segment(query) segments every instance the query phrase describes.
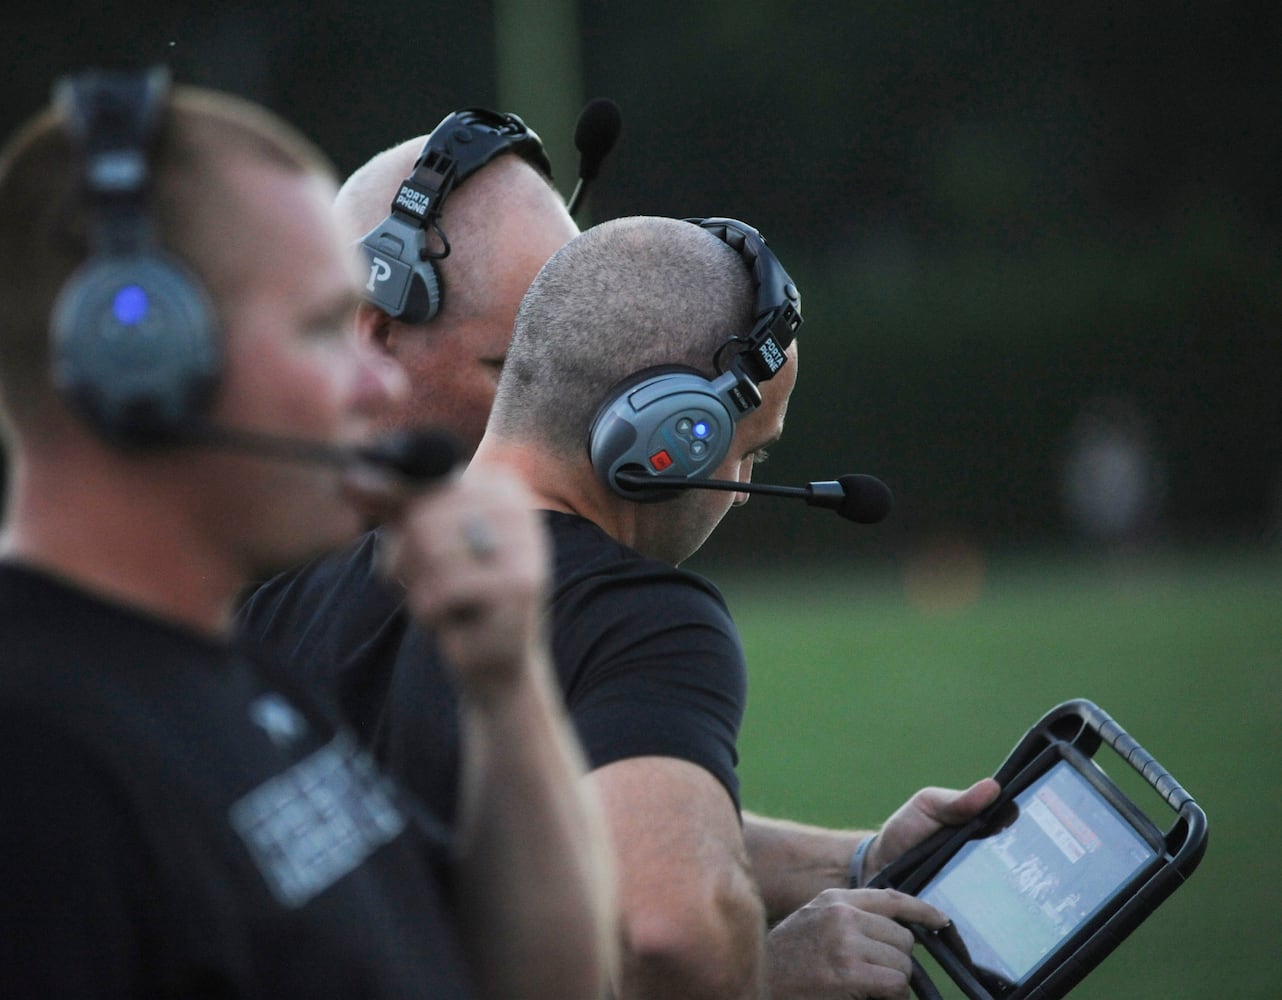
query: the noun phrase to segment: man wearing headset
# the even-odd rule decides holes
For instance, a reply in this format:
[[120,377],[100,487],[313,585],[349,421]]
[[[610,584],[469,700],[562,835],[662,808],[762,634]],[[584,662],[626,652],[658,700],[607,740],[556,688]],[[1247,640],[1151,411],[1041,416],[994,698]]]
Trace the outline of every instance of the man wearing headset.
[[[11,476],[0,549],[0,785],[6,813],[0,827],[0,995],[16,996],[598,997],[610,957],[612,904],[601,861],[608,854],[552,684],[541,629],[547,547],[523,486],[501,472],[417,494],[369,460],[374,415],[404,391],[401,372],[347,336],[358,268],[334,221],[332,169],[311,144],[262,109],[214,92],[175,87],[152,74],[80,73],[0,151],[0,397]],[[235,598],[249,580],[350,540],[370,513],[387,524],[387,568],[405,585],[414,619],[435,631],[505,773],[492,784],[482,765],[464,783],[472,826],[452,836],[379,770],[329,707],[231,637]],[[527,873],[558,890],[537,912],[577,940],[552,958],[522,952],[523,917],[510,907],[530,903]],[[298,446],[292,462],[206,447],[212,428]],[[506,854],[513,825],[540,844],[538,853]],[[542,985],[541,993],[510,987],[516,976]],[[517,961],[496,983],[486,966]]]
[[[730,614],[710,583],[677,567],[700,547],[741,493],[677,490],[664,502],[638,502],[615,488],[611,470],[619,464],[663,473],[702,454],[711,478],[744,482],[764,449],[779,439],[798,371],[797,344],[781,338],[759,352],[746,340],[758,310],[750,257],[760,267],[765,248],[734,250],[746,230],[733,223],[634,218],[599,224],[560,249],[540,272],[522,303],[487,431],[473,461],[473,469],[517,468],[548,515],[557,567],[553,604],[554,654],[577,724],[591,750],[592,782],[601,794],[616,844],[626,945],[620,996],[775,997],[795,990],[765,946],[766,911],[741,831],[735,743],[746,694],[746,666]],[[896,996],[906,988],[911,937],[896,920],[943,927],[946,916],[897,892],[852,890],[845,901],[855,925],[852,984],[861,996]],[[419,734],[392,710],[391,733],[411,745]],[[746,361],[769,357],[782,366],[768,378]]]
[[[874,841],[869,831],[832,831],[745,814],[742,836],[712,838],[725,862],[745,847],[773,929],[766,942],[767,970],[757,968],[756,937],[734,922],[706,886],[727,872],[693,855],[688,866],[663,847],[685,824],[694,836],[703,819],[681,778],[702,774],[706,801],[723,834],[735,802],[723,787],[733,782],[733,733],[723,738],[718,764],[685,768],[620,731],[614,741],[618,764],[607,762],[598,744],[609,736],[573,698],[562,666],[562,684],[594,767],[592,781],[606,797],[620,869],[636,873],[621,909],[628,974],[621,996],[645,995],[646,984],[663,983],[675,996],[732,995],[763,974],[774,996],[897,996],[904,988],[908,940],[886,915],[900,904],[887,895],[852,892],[845,888],[855,847],[869,842],[865,876],[943,824],[964,820],[988,802],[995,790],[986,781],[962,794],[925,789],[902,807]],[[443,423],[473,445],[479,440],[507,352],[511,326],[521,295],[544,262],[578,232],[537,157],[522,144],[479,168],[451,194],[439,220],[452,251],[437,263],[442,304],[431,322],[410,322],[368,302],[358,311],[358,336],[390,352],[411,372],[411,397],[396,421]],[[438,677],[430,635],[404,625],[396,594],[368,581],[374,534],[339,559],[322,561],[259,590],[244,612],[249,630],[279,644],[300,674],[337,684],[349,714],[389,763],[446,816],[454,798],[457,744],[450,736],[452,695]],[[427,147],[418,137],[375,157],[345,184],[337,203],[354,239],[373,232],[387,215],[389,200]],[[415,726],[440,737],[429,752],[389,737],[391,705],[416,705]],[[581,305],[588,320],[598,299],[631,277],[604,269],[601,284]],[[562,379],[561,365],[578,367],[575,351],[545,359],[544,376]],[[762,904],[741,899],[740,918]],[[612,334],[604,343],[612,350],[619,347]],[[669,785],[667,768],[681,772]]]

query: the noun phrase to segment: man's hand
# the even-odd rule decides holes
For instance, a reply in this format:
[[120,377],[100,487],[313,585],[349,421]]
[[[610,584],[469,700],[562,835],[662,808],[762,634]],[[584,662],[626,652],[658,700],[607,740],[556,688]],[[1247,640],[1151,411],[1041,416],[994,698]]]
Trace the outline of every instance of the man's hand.
[[478,468],[444,484],[410,496],[385,525],[383,561],[385,572],[405,585],[408,610],[420,624],[434,631],[465,695],[482,702],[508,689],[542,648],[544,599],[550,570],[544,526],[524,485],[512,474],[493,468]]
[[846,890],[829,888],[778,924],[767,938],[767,966],[771,1000],[802,998],[845,1000],[852,998],[908,998],[913,934],[901,923],[916,922],[935,930],[948,924],[945,915],[929,904],[896,890],[882,889]]
[[984,778],[963,791],[931,787],[920,790],[894,812],[882,827],[865,858],[863,875],[865,882],[882,868],[925,840],[945,826],[958,825],[971,819],[992,802],[1000,792],[1000,785],[991,778]]

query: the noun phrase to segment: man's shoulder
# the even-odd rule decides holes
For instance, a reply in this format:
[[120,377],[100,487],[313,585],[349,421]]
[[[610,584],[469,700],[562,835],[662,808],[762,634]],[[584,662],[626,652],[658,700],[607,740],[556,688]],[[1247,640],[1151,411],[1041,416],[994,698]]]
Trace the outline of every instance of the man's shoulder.
[[639,675],[718,671],[731,678],[743,669],[742,648],[733,618],[719,590],[701,575],[645,556],[614,539],[590,522],[568,515],[553,515],[553,535],[557,539],[555,581],[551,599],[554,651],[564,684],[571,685],[600,670],[615,674],[625,664]]
[[377,530],[368,532],[345,549],[319,557],[301,566],[281,573],[260,584],[248,593],[237,614],[237,625],[241,634],[252,642],[275,648],[294,643],[302,634],[319,629],[330,631],[341,627],[359,630],[369,621],[381,621],[397,613],[401,605],[400,593],[380,577],[377,558],[378,534]]
[[684,604],[691,614],[730,617],[723,596],[711,581],[699,574],[647,556],[614,538],[594,523],[577,515],[547,512],[555,560],[553,605],[595,599],[625,605],[651,605],[656,602]]
[[200,670],[221,663],[227,651],[224,644],[175,622],[153,616],[144,608],[136,607],[33,566],[0,564],[0,656],[6,667],[0,674],[0,690],[9,704],[20,698],[55,706],[71,698],[74,691],[86,698],[111,691],[113,682],[136,683],[150,675],[149,663],[167,658]]

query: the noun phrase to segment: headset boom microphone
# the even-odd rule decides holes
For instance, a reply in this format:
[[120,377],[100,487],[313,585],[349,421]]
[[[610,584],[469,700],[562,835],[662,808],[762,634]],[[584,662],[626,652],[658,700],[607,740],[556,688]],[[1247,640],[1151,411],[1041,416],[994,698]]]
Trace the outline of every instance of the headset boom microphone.
[[878,523],[888,515],[893,505],[893,497],[888,487],[874,476],[859,474],[846,474],[833,481],[813,482],[804,487],[796,487],[713,479],[665,479],[642,472],[623,469],[616,472],[616,480],[626,489],[709,489],[803,499],[807,504],[834,510],[842,518],[864,524]]
[[462,456],[457,444],[449,433],[433,429],[404,430],[383,436],[368,444],[346,446],[224,426],[202,421],[186,429],[177,440],[202,447],[241,452],[269,459],[323,464],[339,467],[370,465],[388,470],[418,485],[425,485],[448,475],[458,464]]
[[605,157],[613,147],[621,131],[621,111],[617,103],[607,98],[595,98],[587,104],[579,116],[574,133],[574,142],[580,153],[579,179],[567,204],[567,210],[571,216],[575,215],[584,199],[588,182],[595,179]]

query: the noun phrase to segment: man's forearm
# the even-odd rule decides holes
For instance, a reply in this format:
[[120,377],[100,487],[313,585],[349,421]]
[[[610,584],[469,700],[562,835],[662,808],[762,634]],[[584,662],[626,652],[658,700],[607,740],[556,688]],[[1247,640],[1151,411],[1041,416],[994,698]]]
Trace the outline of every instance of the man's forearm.
[[601,997],[617,947],[616,912],[609,850],[599,806],[585,780],[582,755],[568,726],[544,665],[521,678],[512,691],[482,707],[464,700],[464,771],[458,866],[458,903],[466,943],[484,996],[530,1000]]
[[744,843],[771,923],[776,922],[810,901],[825,889],[847,887],[851,856],[858,845],[872,831],[836,830],[765,817],[744,812]]
[[696,764],[669,757],[637,757],[616,761],[593,771],[589,779],[598,788],[614,842],[619,883],[623,959],[618,1000],[680,999],[685,1000],[757,1000],[764,988],[764,911],[742,842],[740,818],[724,788],[712,774]]
[[661,914],[623,921],[632,931],[625,936],[617,1000],[650,1000],[679,997],[683,1000],[761,1000],[767,995],[766,986],[763,910],[747,872],[742,873],[743,885],[725,887],[727,891],[702,914],[668,920]]

